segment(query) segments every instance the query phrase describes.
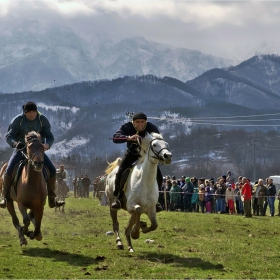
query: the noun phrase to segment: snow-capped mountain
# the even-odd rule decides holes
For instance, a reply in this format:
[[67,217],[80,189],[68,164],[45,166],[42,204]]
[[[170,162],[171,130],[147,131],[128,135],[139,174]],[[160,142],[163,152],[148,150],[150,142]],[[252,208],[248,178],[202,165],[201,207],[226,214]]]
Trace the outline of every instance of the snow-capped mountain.
[[86,50],[89,49],[88,44],[71,30],[54,24],[45,26],[36,21],[25,21],[20,24],[16,24],[5,29],[0,35],[0,71],[1,91],[8,92],[32,90],[39,90],[50,86],[61,85],[74,82],[78,80],[90,80],[98,77],[97,72],[97,67]]
[[83,81],[90,81],[102,79],[112,79],[127,76],[152,74],[158,77],[169,76],[184,81],[190,80],[213,68],[220,68],[231,65],[232,61],[199,52],[195,50],[173,48],[169,46],[149,41],[143,38],[127,38],[117,42],[105,36],[96,35],[94,41],[88,42],[69,28],[54,24],[43,24],[37,21],[23,21],[3,28],[0,34],[0,91],[7,93],[37,90]]
[[269,54],[274,54],[278,55],[280,54],[280,50],[279,45],[280,45],[279,41],[269,42],[263,41],[256,45],[255,47],[244,50],[243,60],[247,60],[256,55]]

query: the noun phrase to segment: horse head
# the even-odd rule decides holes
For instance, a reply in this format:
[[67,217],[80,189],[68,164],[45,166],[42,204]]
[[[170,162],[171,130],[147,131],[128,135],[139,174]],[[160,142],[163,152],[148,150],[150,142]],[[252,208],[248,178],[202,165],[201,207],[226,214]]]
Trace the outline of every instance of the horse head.
[[26,146],[27,154],[27,159],[31,164],[36,172],[41,172],[43,168],[44,162],[44,148],[42,143],[40,134],[33,131],[28,133],[25,137]]
[[169,165],[171,163],[172,159],[172,154],[169,150],[169,146],[167,142],[165,142],[161,134],[155,133],[150,133],[152,134],[147,133],[143,140],[141,144],[141,149],[144,153],[148,150],[148,155],[151,159],[155,160],[155,163],[159,162],[165,165]]

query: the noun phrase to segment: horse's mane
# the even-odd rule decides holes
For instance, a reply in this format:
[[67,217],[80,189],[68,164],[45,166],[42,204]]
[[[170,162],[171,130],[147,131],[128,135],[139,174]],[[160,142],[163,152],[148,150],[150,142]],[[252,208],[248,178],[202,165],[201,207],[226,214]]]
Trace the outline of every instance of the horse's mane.
[[118,157],[114,162],[110,163],[109,164],[105,171],[106,174],[109,175],[115,167],[119,165],[122,159]]
[[156,138],[164,140],[163,139],[163,138],[161,134],[153,132],[149,133],[146,133],[145,137],[143,139],[142,137],[143,144],[144,142],[146,146],[152,139]]
[[154,138],[158,138],[163,139],[163,136],[162,135],[158,133],[153,132],[149,134]]
[[41,140],[41,135],[38,133],[34,131],[33,131],[29,132],[29,133],[25,135],[25,142],[28,143],[31,141],[36,139],[37,140]]

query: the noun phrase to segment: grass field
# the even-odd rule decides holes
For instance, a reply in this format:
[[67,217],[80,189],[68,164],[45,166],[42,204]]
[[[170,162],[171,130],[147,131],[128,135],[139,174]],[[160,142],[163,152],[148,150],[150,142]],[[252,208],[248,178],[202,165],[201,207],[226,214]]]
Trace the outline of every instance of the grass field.
[[[105,233],[112,230],[112,224],[107,207],[101,207],[96,199],[76,199],[69,196],[64,214],[56,213],[46,205],[42,225],[43,241],[29,240],[27,246],[21,247],[16,233],[7,210],[0,209],[1,226],[0,231],[0,278],[11,279],[17,278],[26,279],[129,279],[185,279],[190,278],[211,279],[276,279],[280,277],[279,269],[280,265],[280,217],[254,217],[248,220],[236,215],[169,212],[162,212],[158,214],[158,220],[159,226],[157,230],[146,235],[141,234],[139,240],[133,240],[135,253],[128,253],[124,233],[124,228],[128,220],[128,214],[122,210],[119,213],[120,228],[125,249],[121,251],[116,249],[115,242],[115,236],[109,236]],[[145,239],[152,239],[155,243],[146,243]],[[147,221],[147,217],[143,216],[142,220]]]

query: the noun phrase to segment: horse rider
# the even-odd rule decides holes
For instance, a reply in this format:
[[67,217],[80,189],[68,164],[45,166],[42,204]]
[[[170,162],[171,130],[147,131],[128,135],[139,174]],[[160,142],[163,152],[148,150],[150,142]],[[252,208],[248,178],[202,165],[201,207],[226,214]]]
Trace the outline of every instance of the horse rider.
[[[6,134],[6,142],[13,148],[15,148],[10,159],[6,170],[4,174],[4,188],[3,193],[4,199],[0,203],[0,208],[6,208],[7,204],[7,200],[10,200],[10,190],[12,182],[12,174],[15,167],[20,161],[26,159],[22,153],[22,152],[26,153],[25,136],[28,132],[34,131],[38,132],[41,136],[41,140],[43,144],[45,152],[50,148],[54,141],[54,137],[51,131],[51,127],[48,119],[37,110],[37,105],[32,102],[28,102],[22,106],[23,113],[18,115],[13,119],[9,125],[8,130]],[[46,154],[44,154],[44,165],[48,168],[50,175],[47,180],[48,200],[50,208],[57,207],[64,205],[65,201],[57,201],[55,192],[56,176],[56,169],[52,162]]]
[[[115,188],[114,193],[115,199],[110,208],[119,210],[121,207],[120,199],[122,194],[121,186],[120,185],[123,172],[133,164],[139,158],[138,145],[138,140],[141,141],[141,138],[145,137],[146,132],[151,133],[159,133],[158,129],[155,125],[150,122],[147,122],[147,116],[142,112],[138,112],[133,115],[133,122],[128,122],[122,125],[119,129],[113,136],[113,142],[118,144],[119,143],[127,143],[127,150],[120,164],[115,180]],[[161,188],[163,177],[158,167],[157,180],[159,186]],[[159,203],[157,203],[156,207],[157,213],[163,210]]]
[[64,165],[60,165],[59,169],[56,171],[56,173],[57,181],[61,183],[61,181],[62,183],[65,178],[66,180],[66,171]]

